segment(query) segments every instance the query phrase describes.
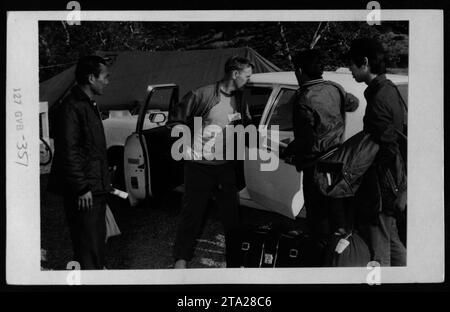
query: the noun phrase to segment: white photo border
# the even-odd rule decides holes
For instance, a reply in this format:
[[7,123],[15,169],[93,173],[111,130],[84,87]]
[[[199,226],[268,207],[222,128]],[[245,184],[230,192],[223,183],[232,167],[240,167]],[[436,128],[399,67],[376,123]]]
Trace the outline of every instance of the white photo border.
[[[319,283],[340,284],[346,283],[357,284],[367,283],[373,268],[312,268],[246,269],[132,270],[83,271],[40,271],[40,225],[39,134],[38,21],[69,20],[70,11],[55,11],[51,12],[7,12],[7,79],[6,102],[6,186],[7,211],[6,282],[11,285],[71,285],[71,280],[86,285],[138,285],[151,284],[162,285],[183,284],[315,284]],[[382,21],[409,21],[409,38],[408,137],[408,207],[407,234],[408,240],[407,267],[397,268],[392,267],[380,269],[382,284],[401,283],[435,283],[444,281],[444,160],[443,105],[444,81],[443,58],[444,54],[443,35],[443,10],[380,10],[379,15]],[[81,22],[86,21],[216,21],[367,21],[369,10],[264,10],[252,11],[240,10],[236,11],[79,11]]]

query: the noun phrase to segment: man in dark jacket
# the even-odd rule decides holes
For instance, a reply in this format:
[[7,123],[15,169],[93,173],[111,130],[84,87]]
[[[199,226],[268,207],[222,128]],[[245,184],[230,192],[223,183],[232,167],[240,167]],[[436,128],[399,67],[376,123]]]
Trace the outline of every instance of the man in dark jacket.
[[[214,84],[201,87],[186,94],[171,115],[169,122],[170,125],[182,124],[188,126],[192,134],[193,147],[185,158],[184,177],[185,192],[183,200],[183,205],[174,247],[175,268],[186,268],[188,262],[193,256],[196,240],[200,235],[209,197],[214,193],[224,228],[226,241],[229,233],[239,224],[239,216],[236,180],[236,166],[234,161],[228,159],[222,145],[231,131],[226,131],[227,125],[248,124],[250,120],[247,106],[243,99],[241,90],[248,81],[252,73],[253,65],[248,59],[236,56],[227,60],[225,67],[225,75],[223,79]],[[196,129],[194,118],[201,118],[201,127]],[[208,146],[213,146],[218,150],[222,150],[221,155],[206,148]],[[217,132],[221,132],[222,143],[218,139]],[[215,128],[220,131],[208,131]]]
[[[396,87],[391,81],[386,78],[385,54],[382,44],[374,39],[356,39],[352,44],[350,51],[351,64],[350,69],[354,78],[358,82],[364,82],[368,86],[364,93],[367,103],[364,119],[364,130],[370,134],[372,139],[379,144],[379,150],[373,165],[367,172],[359,192],[364,194],[358,194],[373,208],[369,208],[368,224],[365,228],[373,259],[377,261],[383,266],[406,266],[406,249],[399,238],[395,216],[395,194],[406,189],[406,182],[401,172],[404,165],[401,160],[398,142],[398,136],[403,130],[406,112],[404,108],[404,104]],[[387,179],[387,174],[393,178]],[[382,183],[389,179],[388,183]]]
[[356,111],[359,103],[357,98],[343,89],[339,84],[322,80],[323,68],[323,57],[319,50],[306,50],[297,54],[294,58],[295,73],[300,87],[294,99],[293,109],[294,141],[287,149],[294,149],[297,170],[304,172],[303,185],[308,224],[312,234],[319,242],[325,242],[331,233],[337,232],[344,234],[347,224],[342,200],[325,196],[321,194],[314,182],[314,166],[303,167],[309,162],[343,142],[345,126],[345,111]]
[[72,89],[62,102],[56,113],[55,136],[55,156],[49,180],[49,190],[63,196],[66,215],[70,230],[74,253],[74,260],[79,262],[82,269],[104,269],[106,222],[105,224],[106,196],[112,189],[109,176],[105,136],[100,113],[96,104],[93,99],[95,95],[101,95],[108,82],[109,73],[104,59],[98,56],[88,56],[80,59],[75,70],[77,84]]

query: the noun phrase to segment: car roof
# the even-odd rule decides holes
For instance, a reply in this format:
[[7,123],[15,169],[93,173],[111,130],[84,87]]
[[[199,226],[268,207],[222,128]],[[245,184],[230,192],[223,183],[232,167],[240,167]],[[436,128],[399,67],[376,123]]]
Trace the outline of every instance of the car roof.
[[[284,72],[277,72],[261,73],[253,74],[250,79],[249,84],[278,84],[298,86],[297,80],[293,71],[286,71]],[[327,71],[324,72],[323,77],[326,80],[331,80],[340,83],[340,84],[355,83],[355,81],[352,76],[349,70],[339,69],[335,72]],[[408,83],[408,75],[387,74],[386,77],[396,84]]]

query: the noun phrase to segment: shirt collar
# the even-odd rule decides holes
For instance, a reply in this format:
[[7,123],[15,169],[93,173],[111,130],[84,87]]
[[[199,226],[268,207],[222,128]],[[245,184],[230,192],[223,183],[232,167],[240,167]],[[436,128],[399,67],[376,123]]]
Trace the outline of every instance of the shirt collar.
[[221,81],[217,81],[216,83],[215,92],[216,97],[220,97],[221,94],[228,97],[236,96],[239,92],[241,90],[233,90],[230,94],[226,94],[224,91],[222,91],[220,87]]
[[301,87],[305,87],[319,83],[324,82],[324,79],[323,78],[319,78],[319,79],[310,80],[302,84]]
[[372,92],[372,90],[376,90],[380,84],[381,84],[387,79],[385,74],[381,74],[376,77],[369,83],[367,88],[366,91],[368,93]]
[[213,91],[215,91],[215,95],[216,97],[220,97],[220,81],[217,81],[215,86],[215,90]]
[[95,105],[96,105],[95,101],[88,96],[81,88],[79,85],[75,85],[75,86],[72,91],[74,95],[78,100],[87,101],[92,104]]

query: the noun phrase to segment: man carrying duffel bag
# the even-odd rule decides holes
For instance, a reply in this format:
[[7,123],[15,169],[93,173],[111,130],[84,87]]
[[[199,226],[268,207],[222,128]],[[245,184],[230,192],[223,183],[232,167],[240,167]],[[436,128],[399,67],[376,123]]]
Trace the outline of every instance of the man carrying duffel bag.
[[303,188],[307,220],[312,239],[316,241],[318,247],[324,250],[326,239],[340,224],[330,224],[330,215],[331,211],[342,209],[342,200],[322,195],[318,190],[314,182],[314,166],[306,166],[309,161],[343,142],[345,126],[345,112],[356,110],[359,104],[358,99],[351,94],[346,92],[340,85],[323,79],[324,59],[323,53],[318,50],[306,50],[297,54],[293,60],[296,75],[299,85],[299,89],[293,99],[293,119],[294,141],[290,143],[285,152],[287,157],[294,154],[296,169],[303,172]]

